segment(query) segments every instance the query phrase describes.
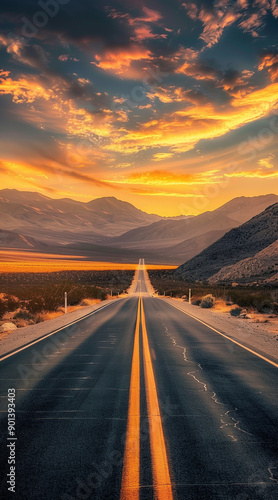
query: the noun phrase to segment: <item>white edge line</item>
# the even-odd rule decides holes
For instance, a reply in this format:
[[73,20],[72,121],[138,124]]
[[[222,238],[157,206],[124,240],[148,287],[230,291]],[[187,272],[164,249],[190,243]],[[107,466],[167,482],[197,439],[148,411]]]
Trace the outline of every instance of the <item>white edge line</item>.
[[[215,332],[232,342],[239,346],[255,355],[260,358],[269,363],[277,368],[278,368],[278,364],[272,361],[266,357],[247,347],[228,336],[222,333],[216,329],[201,320],[189,313],[185,311],[173,304],[167,301],[164,302],[166,302],[173,307],[196,320]],[[162,299],[160,298],[160,300],[164,300]]]
[[30,343],[0,358],[0,362],[1,362],[10,357],[18,353],[47,338],[64,329],[77,323],[82,320],[86,319],[96,313],[111,305],[116,302],[114,302],[114,301],[110,303],[105,305],[86,315],[54,331],[49,333]]

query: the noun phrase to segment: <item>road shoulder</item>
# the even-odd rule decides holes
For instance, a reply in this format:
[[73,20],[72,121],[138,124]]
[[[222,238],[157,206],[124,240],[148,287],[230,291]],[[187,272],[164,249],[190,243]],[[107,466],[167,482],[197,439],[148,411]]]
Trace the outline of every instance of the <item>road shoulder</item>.
[[86,306],[79,309],[57,317],[34,325],[30,325],[16,330],[10,333],[0,340],[0,357],[23,346],[28,343],[36,340],[50,333],[67,326],[74,322],[80,320],[89,314],[111,303],[115,302],[115,300],[106,300],[90,306]]
[[232,339],[268,357],[278,361],[278,337],[276,333],[272,333],[261,324],[252,323],[245,319],[235,318],[227,314],[213,311],[208,309],[201,309],[200,307],[189,304],[179,299],[160,297],[161,299],[191,315],[197,319],[220,331]]

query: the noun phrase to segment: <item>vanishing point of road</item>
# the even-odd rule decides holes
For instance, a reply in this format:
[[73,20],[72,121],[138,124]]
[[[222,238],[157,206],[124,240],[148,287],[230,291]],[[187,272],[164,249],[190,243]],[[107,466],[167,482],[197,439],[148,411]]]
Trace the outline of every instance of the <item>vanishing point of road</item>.
[[[164,300],[152,295],[143,260],[141,259],[132,291],[127,298],[115,300],[74,324],[2,358],[1,363],[1,499],[12,498],[23,500],[137,500],[278,499],[278,407],[277,403],[278,365],[233,342]],[[9,471],[7,439],[7,390],[14,387],[16,396],[16,493],[8,492],[7,475]]]

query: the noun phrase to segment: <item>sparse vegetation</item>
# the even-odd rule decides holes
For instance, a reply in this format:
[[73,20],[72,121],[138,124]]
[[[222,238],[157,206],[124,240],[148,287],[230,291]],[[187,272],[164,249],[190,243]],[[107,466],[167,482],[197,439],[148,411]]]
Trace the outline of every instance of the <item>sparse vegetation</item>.
[[236,286],[228,285],[208,285],[201,283],[190,283],[178,278],[174,275],[172,270],[150,270],[149,275],[153,286],[160,295],[164,295],[164,290],[166,296],[171,296],[180,298],[185,295],[188,296],[188,289],[192,288],[192,305],[200,306],[203,297],[210,294],[214,296],[216,301],[223,300],[226,304],[231,306],[234,304],[242,308],[247,308],[252,310],[256,310],[261,313],[271,313],[278,314],[278,288],[274,286],[244,286],[240,285]]
[[241,312],[242,312],[242,308],[238,307],[233,307],[235,308],[232,308],[230,312],[231,316],[237,317],[240,316]]
[[204,296],[201,301],[200,303],[200,307],[205,309],[212,308],[215,302],[215,297],[211,294],[207,294],[209,295]]
[[69,306],[85,305],[87,299],[93,299],[104,300],[111,295],[116,296],[126,291],[129,287],[132,281],[134,275],[134,271],[65,271],[61,272],[47,273],[0,273],[0,280],[1,289],[0,300],[0,320],[5,320],[10,319],[20,326],[27,324],[33,324],[44,320],[47,313],[61,311],[64,305],[64,293],[67,292]]

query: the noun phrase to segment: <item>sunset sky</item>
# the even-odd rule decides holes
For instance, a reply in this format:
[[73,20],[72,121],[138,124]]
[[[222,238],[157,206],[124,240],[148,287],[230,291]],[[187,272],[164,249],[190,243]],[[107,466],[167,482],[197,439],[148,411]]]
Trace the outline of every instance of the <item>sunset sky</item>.
[[0,177],[1,188],[13,188],[38,192],[56,198],[68,197],[84,201],[103,196],[113,196],[132,203],[140,209],[162,215],[194,214],[213,209],[237,196],[278,193],[278,3],[274,0],[254,0],[184,2],[180,0],[106,0],[43,0],[39,1],[1,0],[0,65],[0,108],[1,112]]

